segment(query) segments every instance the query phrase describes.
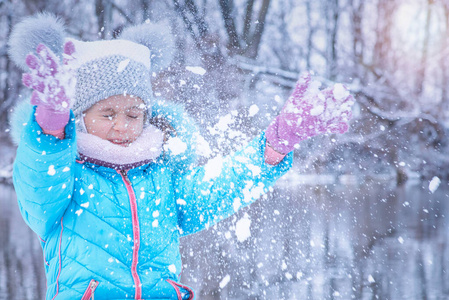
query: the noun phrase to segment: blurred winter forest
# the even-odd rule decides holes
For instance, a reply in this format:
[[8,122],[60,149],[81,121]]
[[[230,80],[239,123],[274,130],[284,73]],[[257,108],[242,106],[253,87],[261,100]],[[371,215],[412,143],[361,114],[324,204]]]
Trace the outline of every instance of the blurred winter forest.
[[[344,83],[357,99],[349,132],[341,136],[323,136],[304,141],[296,151],[294,168],[272,193],[254,205],[205,233],[186,239],[183,248],[185,267],[183,281],[196,288],[201,299],[447,299],[449,292],[447,269],[448,235],[446,230],[437,234],[427,253],[421,247],[422,238],[434,228],[445,225],[443,200],[447,202],[449,166],[447,131],[449,124],[449,2],[444,0],[96,0],[0,0],[0,131],[2,160],[0,164],[4,192],[0,200],[1,244],[10,245],[0,251],[0,299],[42,299],[45,282],[41,275],[39,251],[31,235],[25,234],[27,241],[15,242],[14,228],[25,226],[16,211],[10,177],[14,148],[8,137],[8,117],[16,102],[30,93],[21,84],[21,72],[7,57],[7,40],[13,26],[24,17],[40,11],[50,11],[63,19],[71,36],[84,40],[112,39],[126,26],[147,21],[165,23],[171,30],[176,42],[175,58],[169,69],[154,75],[153,86],[157,97],[183,104],[197,121],[206,142],[202,154],[202,162],[217,155],[226,155],[248,141],[267,126],[280,110],[301,72],[311,69],[327,87],[337,82]],[[230,234],[246,218],[252,219],[250,236],[242,241]],[[438,271],[427,267],[428,257],[439,251]],[[379,239],[388,245],[388,238],[400,245],[399,250],[378,246]],[[34,281],[25,292],[13,288],[22,284],[20,278]],[[414,273],[411,281],[393,282],[404,274],[400,271]],[[375,270],[377,266],[397,271],[384,276]],[[390,265],[388,258],[399,255],[394,264],[406,264],[410,269]],[[393,211],[414,207],[416,211],[399,215]],[[413,180],[420,183],[413,193],[406,185]],[[21,251],[28,254],[29,263],[19,259]],[[191,67],[202,67],[206,73],[193,72]],[[433,216],[429,222],[423,210]],[[441,181],[441,188],[434,194]]]

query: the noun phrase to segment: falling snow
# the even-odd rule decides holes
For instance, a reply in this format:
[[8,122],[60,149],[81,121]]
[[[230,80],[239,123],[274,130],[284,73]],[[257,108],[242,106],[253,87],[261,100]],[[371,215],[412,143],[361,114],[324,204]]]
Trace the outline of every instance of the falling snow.
[[195,74],[202,75],[204,75],[206,72],[207,71],[203,68],[198,66],[194,67],[196,66],[187,66],[186,69],[187,70]]
[[219,287],[222,289],[227,286],[230,281],[231,278],[230,275],[226,275],[221,281],[220,280]]
[[434,193],[438,188],[441,182],[441,181],[438,177],[434,176],[430,182],[429,185],[429,189],[431,193]]
[[53,176],[56,174],[56,169],[55,171],[54,165],[50,165],[47,172],[48,175]]
[[239,242],[243,242],[247,240],[250,236],[251,238],[250,224],[251,226],[251,220],[250,220],[248,215],[246,213],[243,218],[236,222],[235,233]]
[[120,73],[124,71],[124,70],[128,65],[130,63],[130,59],[126,59],[122,61],[118,64],[117,69],[117,73]]

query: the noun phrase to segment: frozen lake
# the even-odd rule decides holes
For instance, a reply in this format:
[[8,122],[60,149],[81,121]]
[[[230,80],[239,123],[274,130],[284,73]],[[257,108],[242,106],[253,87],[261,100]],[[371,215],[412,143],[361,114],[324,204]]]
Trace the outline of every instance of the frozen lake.
[[[280,182],[271,194],[207,231],[183,239],[182,248],[184,263],[182,281],[196,289],[199,299],[449,299],[449,282],[448,213],[449,189],[446,182],[442,182],[438,188],[429,190],[429,182],[409,182],[397,188],[393,180],[386,179],[366,180],[344,180],[345,184],[323,177],[312,185],[291,177]],[[19,213],[12,186],[1,184],[0,192],[0,298],[9,300],[44,299],[45,279],[44,281],[42,256],[37,237],[26,227]],[[242,237],[242,226],[249,225],[246,235]]]

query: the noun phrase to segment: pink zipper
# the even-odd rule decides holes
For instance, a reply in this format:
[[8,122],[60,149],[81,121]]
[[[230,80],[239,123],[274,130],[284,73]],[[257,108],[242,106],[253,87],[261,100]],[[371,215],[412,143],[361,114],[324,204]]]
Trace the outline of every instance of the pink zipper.
[[92,279],[89,284],[81,300],[90,300],[88,299],[94,300],[94,293],[96,289],[99,284],[99,282],[95,280]]
[[135,299],[141,299],[142,291],[141,282],[137,272],[138,257],[138,253],[140,246],[140,232],[138,216],[137,211],[137,203],[135,194],[130,181],[127,175],[127,171],[124,170],[120,171],[116,171],[121,175],[126,187],[130,201],[131,212],[132,214],[133,236],[134,245],[133,250],[133,257],[132,261],[131,270],[132,275],[136,288],[135,295]]
[[189,292],[189,296],[188,300],[190,300],[194,298],[194,294],[193,290],[186,286],[174,281],[170,279],[166,279],[167,282],[173,286],[176,292],[178,299],[178,300],[182,300],[182,297],[181,292],[179,289],[180,286],[182,288]]

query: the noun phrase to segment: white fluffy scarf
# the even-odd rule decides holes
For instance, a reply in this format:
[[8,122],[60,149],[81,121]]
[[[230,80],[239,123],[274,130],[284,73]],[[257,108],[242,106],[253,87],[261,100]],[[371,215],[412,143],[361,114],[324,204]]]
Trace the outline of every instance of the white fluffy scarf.
[[77,150],[80,155],[81,160],[85,160],[97,164],[118,169],[129,169],[155,160],[161,155],[163,147],[163,141],[164,133],[152,125],[149,125],[144,129],[142,133],[133,143],[126,147],[114,144],[97,136],[79,131],[77,133]]

